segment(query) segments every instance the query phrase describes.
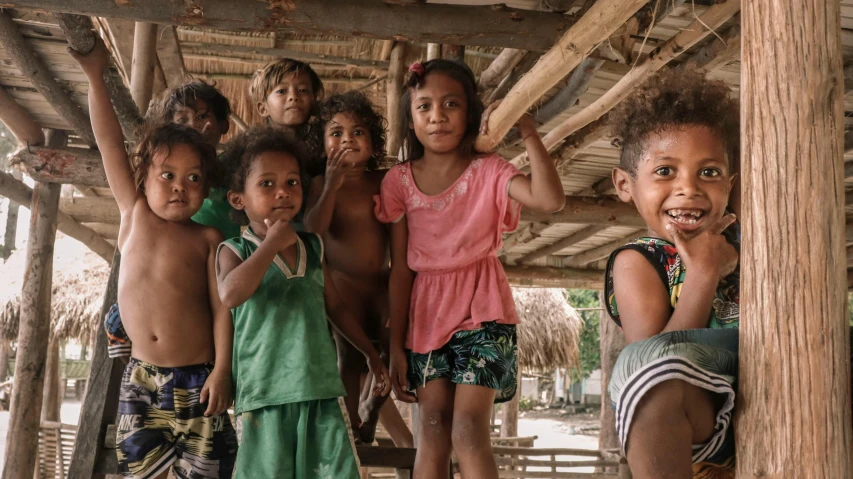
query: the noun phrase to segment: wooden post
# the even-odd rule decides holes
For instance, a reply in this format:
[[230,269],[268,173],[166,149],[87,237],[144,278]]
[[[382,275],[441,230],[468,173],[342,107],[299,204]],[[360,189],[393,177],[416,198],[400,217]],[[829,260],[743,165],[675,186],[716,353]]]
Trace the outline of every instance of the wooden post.
[[[6,445],[3,479],[16,479],[33,477],[37,453],[38,433],[43,396],[43,385],[50,327],[50,322],[53,255],[60,190],[59,184],[37,183],[33,191],[25,273],[21,296],[20,316],[14,384],[10,404],[11,413]],[[68,138],[64,131],[49,131],[47,144],[56,147],[63,147]]]
[[427,46],[427,54],[426,59],[431,60],[441,58],[441,44],[435,43],[429,43]]
[[9,341],[4,339],[0,339],[0,382],[5,381],[9,374],[9,355],[11,351],[10,345]]
[[[4,261],[10,257],[12,253],[16,248],[17,234],[17,230],[20,204],[8,199],[6,222],[4,233],[4,243],[0,252],[0,256]],[[21,172],[17,170],[12,170],[11,175],[19,181],[23,178]]]
[[61,389],[60,354],[60,344],[58,338],[54,338],[49,342],[44,379],[44,386],[43,401],[41,411],[40,421],[49,421],[60,422],[60,410],[62,400],[60,394]]
[[736,418],[737,478],[841,478],[853,475],[848,321],[845,315],[847,298],[845,285],[844,194],[842,151],[844,125],[842,64],[839,3],[822,0],[752,0],[743,2],[741,80],[743,223],[740,344],[738,414]]
[[515,396],[509,401],[502,404],[501,431],[501,437],[518,437],[518,418],[521,388],[521,374],[519,369],[517,390]]
[[153,24],[137,22],[135,26],[130,91],[134,101],[140,113],[143,117],[147,111],[152,95],[156,54],[156,36],[157,26]]
[[[599,446],[599,450],[616,449],[620,447],[615,425],[615,412],[611,405],[611,398],[608,390],[608,386],[612,371],[619,354],[625,346],[625,338],[618,326],[613,322],[605,310],[600,313],[599,327],[601,364],[601,396]],[[603,308],[607,299],[603,292],[599,292],[599,305]]]
[[395,42],[391,50],[388,79],[387,80],[387,118],[388,122],[387,151],[389,156],[397,156],[402,142],[399,131],[402,120],[399,113],[400,98],[403,91],[403,82],[406,71],[405,59],[406,45],[404,42]]

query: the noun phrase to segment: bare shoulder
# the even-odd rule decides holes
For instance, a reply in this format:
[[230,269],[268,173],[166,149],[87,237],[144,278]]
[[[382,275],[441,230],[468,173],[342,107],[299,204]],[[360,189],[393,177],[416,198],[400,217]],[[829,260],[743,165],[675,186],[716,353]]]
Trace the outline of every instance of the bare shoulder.
[[220,243],[224,242],[224,238],[220,231],[215,228],[208,226],[198,225],[201,231],[201,235],[209,246],[215,251]]

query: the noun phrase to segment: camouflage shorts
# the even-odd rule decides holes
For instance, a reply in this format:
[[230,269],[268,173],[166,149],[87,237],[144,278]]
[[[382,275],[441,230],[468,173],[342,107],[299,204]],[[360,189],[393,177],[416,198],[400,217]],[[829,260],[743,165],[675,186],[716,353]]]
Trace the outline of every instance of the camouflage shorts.
[[517,338],[515,325],[490,322],[482,324],[480,329],[456,332],[446,344],[438,349],[426,354],[407,351],[408,361],[407,379],[410,391],[414,391],[431,380],[445,378],[456,384],[466,384],[483,386],[497,390],[495,403],[505,402],[513,398],[516,392],[517,382]]

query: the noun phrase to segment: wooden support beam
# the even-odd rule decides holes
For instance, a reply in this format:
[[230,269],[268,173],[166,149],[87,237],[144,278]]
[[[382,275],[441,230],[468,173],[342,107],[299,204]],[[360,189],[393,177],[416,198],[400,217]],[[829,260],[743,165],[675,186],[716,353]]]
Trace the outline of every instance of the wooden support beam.
[[[209,73],[192,71],[188,73],[195,78],[202,78],[210,80],[249,80],[252,78],[252,74],[245,74],[239,73],[235,74],[231,73]],[[320,79],[323,84],[361,85],[366,82],[373,81],[373,78],[365,77],[349,77],[343,76],[337,77],[321,76]]]
[[622,202],[616,197],[593,197],[567,196],[565,208],[558,212],[549,214],[522,209],[522,220],[553,223],[571,223],[593,225],[628,226],[642,227],[646,225],[632,204]]
[[[50,331],[54,242],[57,226],[58,202],[60,194],[60,184],[36,183],[30,207],[31,214],[20,309],[20,314],[14,382],[11,395],[8,437],[13,439],[6,442],[5,461],[2,479],[33,478],[38,454],[38,438],[43,395],[44,377]],[[68,138],[65,131],[50,131],[46,142],[53,147],[63,147]]]
[[131,95],[140,113],[143,117],[147,111],[152,97],[156,54],[157,32],[157,25],[148,23],[137,22],[135,26],[130,88]]
[[[849,322],[846,312],[847,301],[843,201],[844,189],[841,165],[844,119],[840,4],[823,0],[750,0],[744,2],[741,75],[742,221],[744,239],[741,251],[741,318],[739,344],[738,410],[734,420],[738,478],[849,477],[853,471],[853,433],[851,411]],[[795,231],[807,231],[808,239],[804,241]]]
[[[57,218],[58,230],[64,234],[79,241],[108,262],[111,258],[115,248],[102,237],[93,230],[82,225],[67,214],[60,211]],[[4,196],[22,206],[29,207],[32,201],[33,193],[32,189],[11,175],[0,171],[0,195]]]
[[510,284],[522,286],[531,286],[554,287],[588,289],[603,289],[604,272],[599,270],[568,268],[561,268],[534,266],[516,266],[504,265],[504,270],[509,280]]
[[44,145],[44,134],[42,130],[29,113],[29,112],[22,107],[0,86],[0,122],[4,123],[9,130],[16,138],[19,144],[24,145]]
[[239,55],[262,55],[277,58],[285,57],[313,63],[373,68],[388,68],[387,61],[334,56],[295,50],[276,48],[268,48],[240,45],[230,45],[192,42],[183,42],[181,45],[182,51],[230,56]]
[[598,0],[563,36],[552,49],[548,51],[532,69],[530,73],[524,77],[515,85],[501,104],[490,116],[487,135],[479,135],[476,145],[477,151],[489,151],[496,147],[507,132],[530,107],[539,98],[570,72],[596,47],[610,36],[617,28],[628,20],[647,1],[641,0]]
[[443,43],[516,48],[544,51],[553,46],[562,33],[574,23],[575,17],[556,13],[484,5],[480,6],[452,5],[421,2],[405,5],[369,0],[318,0],[269,4],[265,2],[244,2],[237,5],[231,0],[209,0],[187,4],[166,0],[153,0],[142,2],[116,2],[112,0],[13,0],[3,3],[8,8],[26,8],[110,18],[125,18],[148,23],[192,26],[228,31],[272,31],[305,34],[356,36],[367,38],[392,39],[422,43]]
[[78,197],[76,198],[63,198],[60,202],[60,207],[62,211],[74,218],[81,223],[105,223],[118,224],[121,218],[119,210],[114,198],[110,197]]
[[400,100],[403,90],[403,83],[406,70],[405,60],[406,46],[405,42],[396,42],[393,46],[391,52],[386,90],[386,116],[388,123],[387,146],[387,151],[389,156],[397,157],[402,143],[403,139],[400,135],[400,130],[403,119],[401,118],[399,110]]
[[[142,120],[138,109],[129,91],[116,67],[112,65],[105,70],[104,78],[110,98],[117,115],[126,139],[132,141]],[[88,53],[94,44],[93,24],[91,18],[76,15],[60,14],[54,15],[65,34],[71,48],[82,53]],[[91,40],[87,40],[87,36],[91,37]]]
[[157,39],[157,56],[168,87],[174,88],[183,84],[188,80],[182,53],[181,45],[176,32],[176,27],[169,25],[164,26],[158,26]]
[[595,183],[588,188],[579,193],[579,195],[594,196],[609,194],[615,192],[615,188],[611,177],[605,177]]
[[373,85],[380,83],[388,78],[388,74],[387,73],[376,77],[360,85],[355,90],[363,90]]
[[441,58],[441,44],[437,43],[429,43],[427,46],[427,54],[426,59],[427,61],[435,59]]
[[489,104],[499,99],[503,99],[506,95],[517,83],[523,76],[527,74],[530,70],[542,56],[541,52],[529,51],[523,54],[521,59],[503,79],[501,79],[497,87],[491,90],[487,89],[482,93],[482,98],[486,99],[485,103]]
[[108,185],[100,153],[96,150],[88,150],[80,148],[64,148],[58,149],[43,147],[22,147],[13,153],[10,157],[11,164],[21,164],[29,176],[38,181],[96,187],[107,187]]
[[587,239],[608,228],[608,225],[590,225],[566,237],[561,239],[550,245],[545,246],[534,251],[526,254],[515,261],[518,263],[527,263],[544,256],[554,253]]
[[531,222],[522,227],[518,230],[507,237],[503,240],[502,253],[498,256],[502,256],[517,246],[531,242],[540,236],[543,231],[551,226],[549,223]]
[[381,46],[379,59],[384,62],[388,62],[390,58],[392,48],[395,42],[392,40],[383,40]]
[[[552,157],[556,157],[556,164],[557,168],[566,168],[570,165],[577,154],[590,146],[607,135],[610,130],[610,124],[609,115],[605,114],[600,118],[583,127],[577,132],[569,137],[552,153]],[[527,163],[526,154],[520,155],[513,159],[513,163]]]
[[571,256],[565,257],[563,263],[563,267],[580,267],[609,256],[612,251],[641,235],[641,231],[636,231],[623,237],[605,244]]
[[51,106],[88,145],[95,146],[95,141],[88,116],[84,110],[72,100],[70,95],[61,87],[47,67],[31,49],[16,25],[7,11],[0,11],[0,42],[3,46],[6,53],[21,73],[28,79]]
[[709,8],[689,26],[671,38],[630,70],[620,81],[594,102],[553,129],[543,138],[543,142],[549,150],[554,148],[560,141],[603,116],[619,102],[629,95],[633,88],[643,82],[669,62],[707,36],[740,11],[740,0],[727,0]]
[[[599,305],[602,309],[600,313],[599,324],[599,331],[602,385],[609,384],[614,366],[619,355],[626,345],[626,341],[621,329],[609,316],[605,308],[607,299],[602,290],[599,294]],[[616,416],[607,387],[602,387],[601,392],[599,447],[600,451],[608,449],[619,449],[621,445],[616,431]]]
[[505,78],[520,61],[524,57],[525,51],[511,48],[507,48],[502,51],[480,75],[479,80],[479,87],[484,90],[497,87],[503,78]]

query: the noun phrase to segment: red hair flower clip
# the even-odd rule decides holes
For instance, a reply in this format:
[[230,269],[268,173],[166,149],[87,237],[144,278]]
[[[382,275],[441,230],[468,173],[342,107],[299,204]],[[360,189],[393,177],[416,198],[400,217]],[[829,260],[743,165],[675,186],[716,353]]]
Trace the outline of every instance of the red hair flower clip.
[[423,66],[420,62],[416,62],[411,64],[409,68],[409,72],[415,73],[416,75],[420,77],[424,75],[425,74],[425,70]]

